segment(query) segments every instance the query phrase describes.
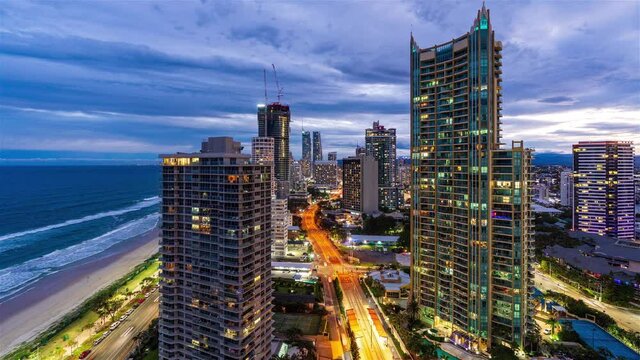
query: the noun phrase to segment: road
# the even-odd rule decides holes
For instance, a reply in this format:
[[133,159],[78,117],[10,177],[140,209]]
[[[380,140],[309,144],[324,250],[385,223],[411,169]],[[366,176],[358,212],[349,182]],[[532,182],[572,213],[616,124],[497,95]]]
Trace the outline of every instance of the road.
[[94,360],[117,360],[128,359],[128,355],[134,348],[135,344],[134,337],[148,328],[152,320],[158,317],[159,302],[159,291],[154,290],[148,298],[126,319],[110,334],[99,344],[92,349],[92,353],[88,358]]
[[[319,228],[315,221],[315,214],[318,210],[318,205],[311,205],[302,215],[302,226],[311,242],[318,257],[319,271],[322,275],[325,291],[330,287],[333,296],[333,286],[328,280],[338,276],[341,280],[341,285],[344,296],[343,300],[345,309],[354,309],[361,333],[356,334],[361,359],[384,360],[393,360],[392,350],[381,341],[378,335],[389,338],[387,334],[377,334],[369,319],[368,308],[368,301],[359,283],[359,275],[348,263],[344,262],[341,255],[330,239],[326,231]],[[339,308],[337,302],[333,309],[333,317],[338,318]],[[338,330],[343,335],[342,327]],[[329,339],[338,340],[333,338]]]
[[575,299],[582,300],[588,305],[600,311],[603,311],[614,319],[620,327],[630,331],[640,332],[640,310],[625,308],[612,305],[601,302],[585,295],[575,288],[557,279],[551,277],[536,270],[534,284],[542,291],[550,290],[568,295]]

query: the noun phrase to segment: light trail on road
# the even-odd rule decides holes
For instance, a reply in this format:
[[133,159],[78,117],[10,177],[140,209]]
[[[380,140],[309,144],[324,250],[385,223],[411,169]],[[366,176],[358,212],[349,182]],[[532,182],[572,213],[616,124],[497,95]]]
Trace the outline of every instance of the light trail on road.
[[[368,301],[360,286],[358,273],[354,270],[350,264],[344,262],[341,255],[330,239],[326,231],[319,228],[315,221],[315,214],[318,210],[318,205],[311,205],[302,215],[302,227],[307,231],[307,235],[314,248],[315,252],[320,256],[320,263],[326,263],[324,270],[332,279],[336,274],[341,280],[340,284],[344,295],[343,301],[345,309],[354,309],[361,333],[356,335],[361,358],[375,360],[391,360],[393,357],[391,349],[381,341],[369,319],[368,308]],[[387,333],[378,335],[389,338]],[[338,310],[336,305],[333,311],[337,314]]]

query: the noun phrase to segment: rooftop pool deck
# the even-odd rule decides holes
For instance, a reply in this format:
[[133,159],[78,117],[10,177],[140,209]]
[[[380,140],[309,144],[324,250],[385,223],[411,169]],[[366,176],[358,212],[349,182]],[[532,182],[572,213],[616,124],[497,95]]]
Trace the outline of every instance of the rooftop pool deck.
[[578,334],[583,342],[597,351],[600,348],[604,348],[609,350],[613,354],[613,358],[623,358],[629,360],[640,360],[640,354],[636,352],[604,330],[597,325],[587,320],[562,320],[563,323],[570,323],[573,328]]

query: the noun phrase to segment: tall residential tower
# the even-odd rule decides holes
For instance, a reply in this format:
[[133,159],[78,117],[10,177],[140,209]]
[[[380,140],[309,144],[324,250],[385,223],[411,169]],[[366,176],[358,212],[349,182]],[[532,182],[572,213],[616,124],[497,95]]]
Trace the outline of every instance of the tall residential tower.
[[271,165],[250,164],[250,157],[240,153],[241,144],[228,137],[210,138],[204,143],[200,153],[180,153],[162,156],[162,192],[161,287],[159,331],[159,359],[269,359],[272,336],[271,231]]
[[635,237],[634,231],[635,213],[635,191],[633,174],[634,162],[634,150],[632,142],[620,141],[586,141],[573,145],[573,157],[574,173],[573,177],[574,191],[574,201],[573,226],[575,230],[607,236],[620,240],[634,241]]
[[397,186],[396,147],[396,129],[391,128],[387,129],[376,120],[371,128],[365,129],[365,150],[367,154],[374,157],[378,164],[379,206],[390,209],[396,209],[398,205],[399,201],[400,192]]
[[314,130],[313,135],[313,161],[321,161],[323,160],[323,156],[321,140],[321,136],[320,132]]
[[312,157],[311,139],[309,131],[304,131],[303,129],[302,134],[302,159],[304,160],[311,161]]
[[411,224],[412,258],[412,297],[418,304],[423,319],[445,333],[459,345],[474,351],[485,351],[497,343],[523,345],[531,320],[532,265],[533,247],[529,188],[531,153],[520,141],[504,149],[500,141],[502,46],[494,37],[488,10],[483,5],[469,32],[446,43],[421,49],[412,37],[410,42],[412,191]]
[[290,144],[289,140],[290,132],[290,119],[291,115],[289,106],[279,103],[273,103],[266,105],[259,105],[257,114],[258,124],[258,137],[270,137],[274,139],[274,175],[278,185],[278,198],[286,198],[289,191]]

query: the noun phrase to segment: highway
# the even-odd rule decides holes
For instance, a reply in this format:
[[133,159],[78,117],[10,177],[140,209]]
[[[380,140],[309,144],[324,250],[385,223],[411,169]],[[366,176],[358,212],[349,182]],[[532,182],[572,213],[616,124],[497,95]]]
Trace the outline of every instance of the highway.
[[614,319],[620,327],[630,331],[640,332],[640,310],[620,307],[604,303],[583,294],[578,290],[562,281],[549,276],[536,270],[534,282],[537,288],[544,292],[550,290],[568,295],[575,299],[582,300],[588,305],[600,311],[603,311]]
[[148,328],[152,320],[158,317],[159,302],[159,290],[154,290],[148,298],[126,319],[110,334],[99,344],[91,349],[92,351],[88,359],[97,360],[118,360],[127,359],[130,352],[134,350],[135,344],[134,337]]
[[[368,311],[369,303],[359,284],[359,275],[348,263],[344,262],[341,255],[330,239],[326,231],[319,228],[315,221],[315,213],[319,210],[317,205],[311,205],[302,215],[302,228],[307,231],[307,235],[318,257],[319,269],[326,293],[327,287],[331,287],[331,295],[333,296],[333,285],[327,280],[339,276],[344,297],[343,301],[345,309],[353,309],[360,329],[356,336],[361,359],[384,360],[393,360],[392,350],[381,341],[369,318]],[[339,317],[339,306],[335,303],[331,317]],[[342,326],[339,330],[344,337]],[[388,338],[387,334],[380,334]],[[338,340],[331,337],[330,340]],[[330,317],[330,325],[332,326]]]

